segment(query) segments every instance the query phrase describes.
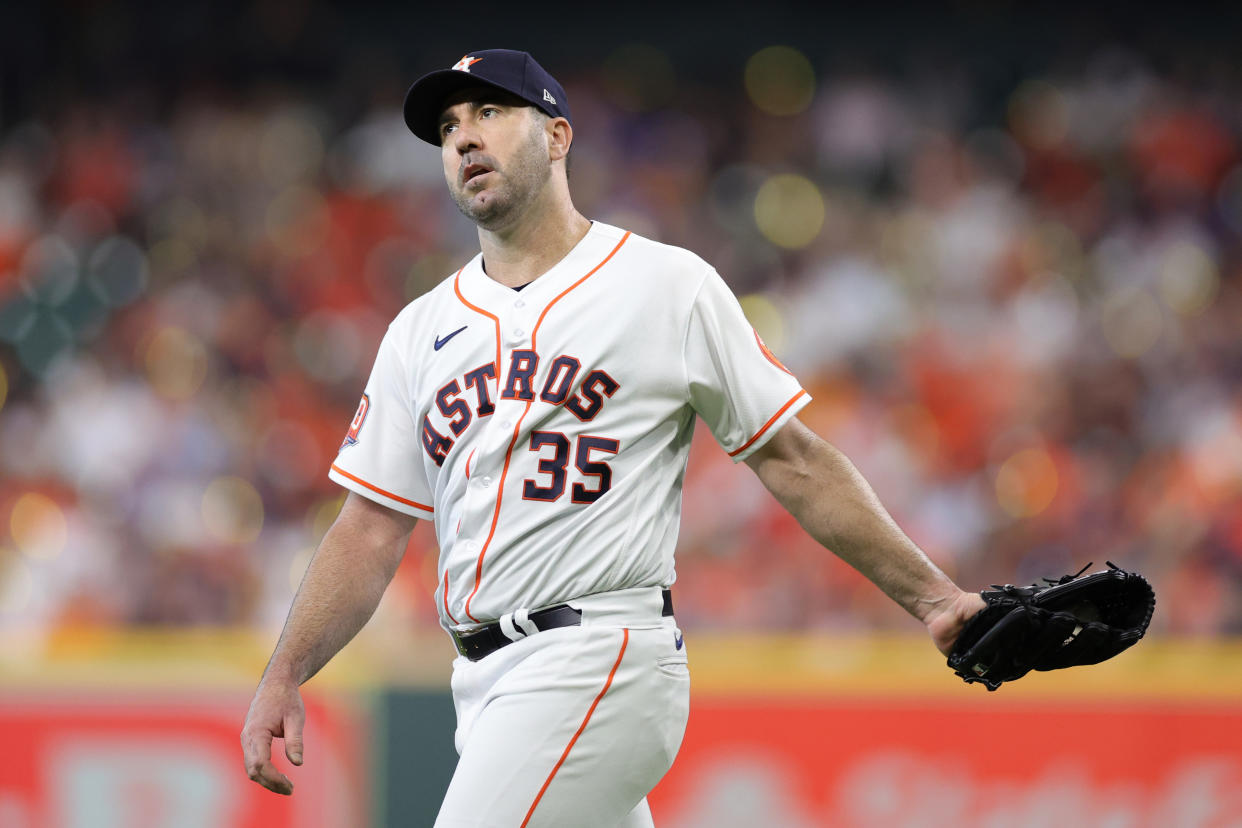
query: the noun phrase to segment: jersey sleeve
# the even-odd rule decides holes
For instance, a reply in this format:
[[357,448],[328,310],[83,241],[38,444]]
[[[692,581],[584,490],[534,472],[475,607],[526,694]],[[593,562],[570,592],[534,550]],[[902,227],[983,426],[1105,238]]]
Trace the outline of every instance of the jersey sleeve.
[[743,460],[759,448],[809,401],[810,397],[795,377],[771,352],[747,320],[737,300],[716,271],[709,268],[691,309],[683,352],[691,405],[706,423],[717,441],[736,462]]
[[382,341],[363,397],[329,474],[331,479],[348,489],[395,510],[420,518],[430,518],[433,513],[433,498],[423,465],[418,430],[413,419],[408,388],[409,378],[390,327]]

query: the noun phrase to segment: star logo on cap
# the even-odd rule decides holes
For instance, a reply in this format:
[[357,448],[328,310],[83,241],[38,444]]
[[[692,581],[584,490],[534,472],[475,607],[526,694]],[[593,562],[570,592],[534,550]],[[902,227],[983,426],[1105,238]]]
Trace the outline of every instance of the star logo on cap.
[[468,56],[463,56],[451,69],[469,73],[471,65],[481,60],[482,59]]

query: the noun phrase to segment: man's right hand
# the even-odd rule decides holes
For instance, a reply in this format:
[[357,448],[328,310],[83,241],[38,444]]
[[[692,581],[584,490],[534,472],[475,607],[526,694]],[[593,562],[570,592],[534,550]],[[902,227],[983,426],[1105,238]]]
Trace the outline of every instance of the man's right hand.
[[272,740],[277,737],[284,738],[286,756],[296,766],[301,766],[303,746],[302,736],[305,720],[305,710],[296,684],[265,679],[260,684],[251,703],[241,735],[245,765],[249,778],[269,790],[284,795],[291,795],[293,787],[291,780],[277,769],[271,759]]

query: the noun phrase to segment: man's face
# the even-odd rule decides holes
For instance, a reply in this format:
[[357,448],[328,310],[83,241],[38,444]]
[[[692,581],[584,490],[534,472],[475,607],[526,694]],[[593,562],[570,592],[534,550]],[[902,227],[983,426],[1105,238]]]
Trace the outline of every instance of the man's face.
[[543,119],[538,117],[534,108],[517,98],[497,90],[474,88],[455,93],[445,103],[439,123],[443,166],[450,194],[462,213],[484,229],[500,229],[515,220],[536,197],[550,177],[551,167]]

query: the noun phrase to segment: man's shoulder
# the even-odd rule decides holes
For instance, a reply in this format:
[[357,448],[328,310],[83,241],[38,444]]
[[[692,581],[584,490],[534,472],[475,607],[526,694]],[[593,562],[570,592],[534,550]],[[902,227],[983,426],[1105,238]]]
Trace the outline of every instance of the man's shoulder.
[[658,241],[635,232],[596,222],[600,232],[614,235],[618,241],[625,237],[625,248],[629,255],[642,258],[660,270],[666,275],[670,272],[700,277],[712,269],[711,265],[696,253],[688,249]]

